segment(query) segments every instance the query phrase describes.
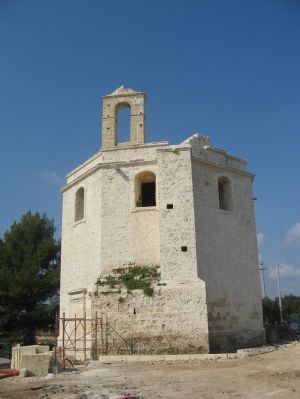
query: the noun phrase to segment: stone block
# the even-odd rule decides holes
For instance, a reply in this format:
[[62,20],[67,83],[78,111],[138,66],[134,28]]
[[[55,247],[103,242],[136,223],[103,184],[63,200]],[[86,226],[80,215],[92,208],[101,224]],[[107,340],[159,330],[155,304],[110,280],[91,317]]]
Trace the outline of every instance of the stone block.
[[27,369],[28,375],[37,376],[46,376],[48,373],[50,361],[50,354],[40,353],[39,354],[27,355],[23,355],[21,356],[20,367],[22,369]]
[[28,374],[33,375],[44,375],[44,369],[48,368],[45,376],[48,372],[51,355],[49,351],[49,346],[44,345],[40,345],[22,346],[18,345],[12,348],[12,355],[11,368],[19,370],[22,369],[27,369]]

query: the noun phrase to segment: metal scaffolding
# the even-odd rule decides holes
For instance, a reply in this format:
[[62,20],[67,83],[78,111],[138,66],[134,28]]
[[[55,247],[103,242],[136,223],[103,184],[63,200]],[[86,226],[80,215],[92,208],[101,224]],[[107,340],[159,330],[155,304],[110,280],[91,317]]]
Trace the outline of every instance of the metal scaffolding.
[[70,318],[66,318],[64,312],[61,317],[57,317],[57,323],[60,327],[60,342],[57,342],[57,347],[61,347],[62,353],[62,359],[72,359],[85,361],[89,359],[94,360],[98,360],[100,355],[105,355],[109,353],[113,344],[116,340],[123,343],[125,352],[131,354],[133,353],[133,347],[132,343],[123,338],[108,321],[107,317],[104,319],[98,316],[96,311],[94,317],[88,318],[84,315],[83,317],[77,317],[76,314]]

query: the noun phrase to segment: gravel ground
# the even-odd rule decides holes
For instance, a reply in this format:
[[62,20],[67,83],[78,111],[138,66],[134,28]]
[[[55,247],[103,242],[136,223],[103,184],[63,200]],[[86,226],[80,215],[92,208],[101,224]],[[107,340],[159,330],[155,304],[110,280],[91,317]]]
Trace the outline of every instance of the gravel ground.
[[287,348],[281,348],[272,352],[240,359],[168,363],[162,362],[104,364],[96,363],[72,372],[65,372],[48,381],[43,378],[24,378],[14,377],[6,379],[0,381],[0,399],[7,399],[97,399],[118,399],[125,395],[146,399],[160,398],[177,399],[220,399],[233,398],[262,399],[273,398],[300,399],[300,345],[295,345]]

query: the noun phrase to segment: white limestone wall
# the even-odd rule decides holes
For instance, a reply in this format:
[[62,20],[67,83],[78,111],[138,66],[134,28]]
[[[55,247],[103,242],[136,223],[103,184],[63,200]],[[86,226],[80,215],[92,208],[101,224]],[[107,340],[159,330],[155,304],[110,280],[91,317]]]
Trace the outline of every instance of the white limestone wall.
[[[134,353],[143,354],[176,353],[207,353],[209,349],[205,284],[199,280],[180,283],[170,281],[164,286],[156,286],[152,297],[145,296],[142,290],[134,290],[129,295],[125,289],[120,293],[118,289],[109,291],[106,287],[99,287],[97,296],[93,298],[92,306],[93,314],[97,312],[109,326],[104,326],[104,330],[97,339],[100,346],[103,342],[103,353],[127,354],[130,345]],[[106,295],[101,294],[106,290]],[[124,344],[124,339],[128,344]]]
[[159,265],[159,218],[158,207],[137,208],[135,202],[135,176],[141,172],[148,171],[157,174],[157,168],[155,164],[134,165],[126,164],[118,169],[110,167],[105,168],[101,170],[103,188],[101,199],[102,203],[101,214],[102,233],[101,236],[101,257],[102,273],[108,273],[113,269],[131,263],[150,265]]
[[[160,259],[161,275],[163,280],[174,279],[189,280],[193,280],[197,279],[197,266],[196,251],[195,228],[194,205],[192,181],[191,156],[190,148],[186,147],[179,148],[175,151],[170,150],[162,150],[158,151],[158,185],[160,209]],[[167,204],[172,204],[174,209],[167,209]],[[187,246],[187,251],[183,252],[181,248]]]
[[[60,313],[65,312],[67,318],[71,309],[70,301],[71,297],[69,293],[83,288],[86,290],[92,289],[93,285],[101,271],[101,173],[99,171],[66,190],[63,194],[62,244],[61,274],[60,307]],[[85,218],[75,224],[75,194],[79,187],[83,187],[85,191]],[[86,306],[88,316],[90,306]],[[76,310],[79,311],[78,305]]]
[[[260,286],[258,270],[258,260],[255,223],[253,206],[252,179],[251,175],[219,165],[213,165],[194,159],[192,163],[193,173],[195,217],[197,244],[198,276],[206,282],[209,326],[213,347],[218,350],[224,348],[229,350],[231,345],[251,345],[263,342],[264,336],[262,317]],[[231,180],[233,211],[219,209],[218,180],[222,175]]]
[[[62,250],[61,273],[61,301],[60,305],[61,313],[66,312],[66,317],[77,309],[77,311],[86,309],[88,316],[90,312],[90,304],[88,295],[76,291],[82,288],[87,292],[94,289],[94,285],[101,273],[108,273],[114,268],[132,262],[143,264],[159,264],[159,221],[158,206],[153,208],[135,208],[134,180],[137,173],[148,170],[156,173],[156,149],[167,146],[167,142],[137,146],[124,146],[118,147],[98,153],[74,170],[68,176],[67,184],[63,189]],[[85,218],[77,224],[74,220],[75,210],[75,194],[79,187],[85,188]],[[78,295],[82,298],[86,299],[79,304]],[[71,291],[75,292],[74,296],[70,296]]]

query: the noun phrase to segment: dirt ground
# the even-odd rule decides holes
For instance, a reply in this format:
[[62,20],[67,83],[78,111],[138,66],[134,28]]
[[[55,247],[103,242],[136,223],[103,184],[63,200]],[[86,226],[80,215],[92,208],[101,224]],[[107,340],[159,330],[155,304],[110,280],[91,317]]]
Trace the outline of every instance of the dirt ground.
[[247,398],[264,399],[273,398],[300,399],[300,344],[286,348],[281,348],[265,354],[240,359],[188,362],[159,363],[107,364],[94,363],[89,366],[76,371],[62,373],[49,381],[42,378],[33,378],[21,379],[17,377],[8,378],[0,381],[0,399],[7,399],[116,399],[126,395],[147,399],[159,398],[178,399],[186,398],[191,399]]

